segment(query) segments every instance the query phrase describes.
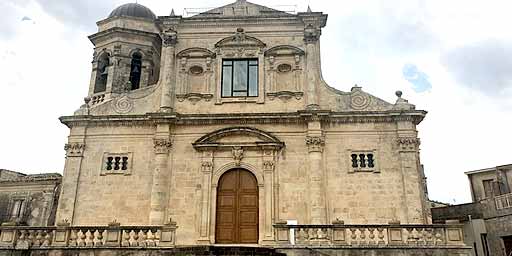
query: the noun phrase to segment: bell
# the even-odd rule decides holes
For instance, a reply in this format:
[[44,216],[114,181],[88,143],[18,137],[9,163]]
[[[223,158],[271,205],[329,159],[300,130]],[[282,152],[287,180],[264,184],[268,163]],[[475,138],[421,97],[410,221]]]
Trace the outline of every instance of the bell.
[[136,67],[138,66],[134,66],[133,70],[131,71],[134,73],[139,73],[140,72],[138,68]]
[[108,69],[106,68],[104,68],[103,73],[102,71],[101,75],[108,75]]

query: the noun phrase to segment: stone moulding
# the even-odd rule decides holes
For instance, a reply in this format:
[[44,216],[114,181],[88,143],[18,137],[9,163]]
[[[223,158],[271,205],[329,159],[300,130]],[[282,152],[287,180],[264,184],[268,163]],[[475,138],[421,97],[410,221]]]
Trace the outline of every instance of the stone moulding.
[[209,94],[193,93],[189,93],[185,94],[177,94],[176,97],[179,102],[184,102],[182,101],[186,100],[190,101],[193,105],[199,101],[203,100],[207,102],[211,101],[212,97],[213,99],[213,94]]
[[[201,150],[211,148],[228,148],[233,151],[234,158],[236,152],[240,161],[243,156],[243,148],[257,147],[262,148],[264,147],[269,148],[280,149],[284,147],[284,143],[277,138],[271,134],[265,131],[250,127],[230,127],[214,131],[203,136],[192,143],[193,147],[197,150]],[[237,135],[242,135],[250,137],[255,137],[261,140],[251,143],[250,142],[244,143],[226,143],[218,142],[221,138],[229,136],[234,136]]]
[[303,92],[282,91],[277,91],[279,92],[270,92],[266,94],[269,99],[269,100],[273,100],[276,98],[280,99],[281,100],[286,101],[292,98],[296,98],[294,99],[299,100],[303,97]]
[[286,124],[290,123],[299,124],[307,122],[311,116],[317,115],[320,121],[333,124],[354,123],[390,123],[400,121],[408,121],[412,122],[416,125],[422,121],[427,112],[420,110],[413,110],[409,111],[378,111],[358,112],[354,111],[340,112],[324,111],[320,113],[317,111],[306,111],[282,113],[240,113],[218,114],[190,114],[168,113],[150,113],[143,115],[112,115],[96,116],[86,115],[66,116],[60,117],[60,121],[68,127],[89,125],[96,126],[152,126],[159,123],[200,125],[207,124]]

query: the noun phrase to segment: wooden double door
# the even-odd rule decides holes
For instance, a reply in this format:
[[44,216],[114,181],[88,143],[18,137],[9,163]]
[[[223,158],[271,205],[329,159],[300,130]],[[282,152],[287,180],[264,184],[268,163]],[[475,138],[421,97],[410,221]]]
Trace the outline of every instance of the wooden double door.
[[235,169],[227,172],[222,175],[218,183],[217,193],[216,214],[216,243],[228,243],[232,244],[243,243],[258,243],[258,190],[257,181],[253,174],[246,170],[242,169]]

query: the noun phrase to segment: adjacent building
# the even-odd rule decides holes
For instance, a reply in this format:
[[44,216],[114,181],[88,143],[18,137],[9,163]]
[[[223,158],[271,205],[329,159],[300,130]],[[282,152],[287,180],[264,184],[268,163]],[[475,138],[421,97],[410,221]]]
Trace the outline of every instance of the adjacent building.
[[512,164],[505,165],[466,172],[470,184],[473,202],[468,204],[457,205],[432,209],[434,222],[446,220],[459,220],[464,223],[465,235],[465,242],[469,245],[473,246],[473,255],[498,256],[508,256],[512,254],[512,194],[510,190],[512,183]]
[[4,169],[0,169],[0,222],[5,225],[54,226],[58,197],[60,193],[60,187],[62,176],[57,173],[33,174],[29,175]]

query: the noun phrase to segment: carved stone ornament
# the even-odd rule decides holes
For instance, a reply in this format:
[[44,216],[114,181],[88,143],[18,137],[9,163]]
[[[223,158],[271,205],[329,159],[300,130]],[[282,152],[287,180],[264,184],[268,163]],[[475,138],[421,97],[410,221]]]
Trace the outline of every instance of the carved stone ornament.
[[64,149],[66,152],[66,156],[69,157],[79,157],[83,156],[83,153],[85,149],[85,144],[81,143],[66,143]]
[[130,99],[125,95],[121,97],[116,99],[114,105],[114,111],[119,114],[125,114],[130,112],[131,111],[132,111],[134,105],[131,99]]
[[323,148],[323,147],[325,144],[325,138],[322,136],[307,136],[305,142],[306,140],[306,144],[308,147],[309,152],[322,152]]
[[201,167],[204,172],[211,172],[213,168],[213,163],[209,161],[204,161],[201,163]]
[[184,102],[182,101],[186,100],[190,101],[192,105],[194,105],[199,101],[203,100],[207,102],[208,102],[213,98],[213,94],[209,94],[193,93],[189,93],[185,94],[176,94],[176,97],[179,102]]
[[156,154],[167,154],[172,146],[172,142],[168,139],[154,139],[154,149]]
[[293,98],[297,99],[295,100],[300,100],[303,96],[303,92],[282,91],[281,91],[277,91],[279,92],[270,92],[266,94],[269,99],[269,100],[273,100],[276,98],[277,98],[285,102]]
[[361,87],[357,86],[353,86],[351,91],[350,100],[350,108],[351,108],[355,110],[362,110],[366,108],[370,105],[371,101],[370,97],[361,90]]
[[237,166],[239,166],[242,159],[243,159],[244,155],[244,151],[242,147],[237,146],[232,148],[232,152],[233,158]]
[[311,24],[309,24],[305,27],[304,32],[304,42],[307,43],[312,43],[316,42],[320,38],[321,32],[321,31],[319,28],[315,27]]
[[263,169],[267,171],[272,171],[274,169],[274,165],[275,165],[274,161],[264,161],[263,164]]
[[167,32],[166,30],[162,36],[163,38],[163,42],[164,46],[172,46],[176,45],[177,41],[177,32],[173,30],[168,30]]
[[397,143],[400,148],[400,150],[412,151],[416,151],[418,148],[420,144],[420,140],[419,138],[411,137],[403,137],[397,139]]

